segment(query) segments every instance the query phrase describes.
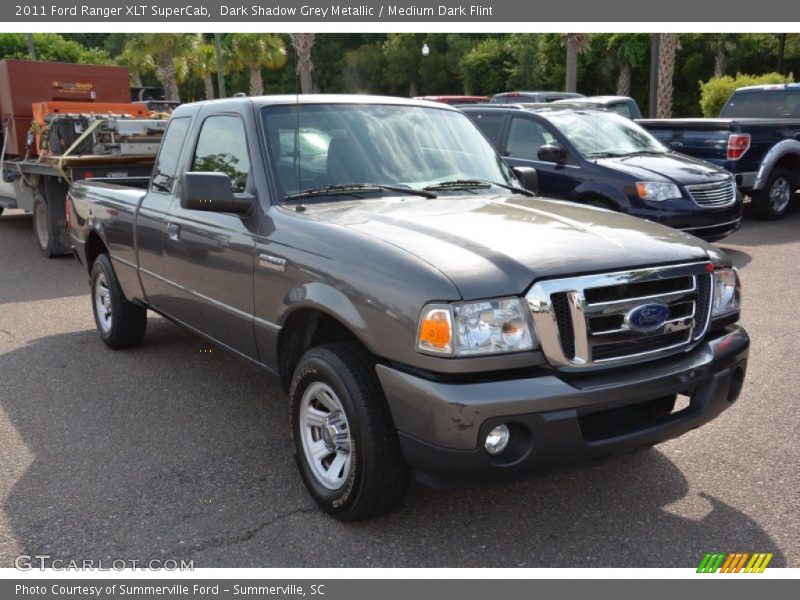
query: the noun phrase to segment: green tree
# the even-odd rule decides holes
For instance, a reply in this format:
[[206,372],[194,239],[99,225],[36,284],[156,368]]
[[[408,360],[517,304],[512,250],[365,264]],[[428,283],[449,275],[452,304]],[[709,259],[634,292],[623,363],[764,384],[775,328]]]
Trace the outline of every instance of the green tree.
[[616,95],[630,96],[633,82],[633,70],[641,67],[649,54],[650,42],[650,36],[646,34],[628,33],[616,33],[609,36],[606,47],[613,60],[618,71],[616,87]]
[[134,34],[128,40],[125,46],[125,51],[137,61],[142,61],[147,56],[151,57],[155,67],[155,75],[163,87],[166,100],[179,101],[180,97],[179,82],[187,75],[187,65],[186,61],[192,52],[195,36],[183,34],[147,33],[145,34]]
[[249,72],[249,95],[254,96],[264,95],[264,86],[262,74],[262,68],[273,69],[278,69],[286,64],[286,48],[282,38],[272,34],[248,33],[235,33],[232,38],[232,67]]
[[464,56],[461,62],[462,78],[464,83],[465,91],[470,94],[480,94],[489,95],[506,90],[507,64],[511,59],[503,39],[496,37],[491,37],[479,42],[468,52]]
[[[75,41],[54,33],[37,33],[32,36],[36,54],[38,60],[90,64],[112,64],[112,59],[105,51],[95,48],[87,48]],[[31,59],[25,33],[0,33],[0,58],[10,58]]]
[[195,44],[188,62],[190,70],[195,76],[203,80],[204,86],[204,95],[206,100],[213,99],[215,96],[213,82],[213,74],[217,72],[217,58],[215,46],[213,44],[205,42],[202,35],[198,35],[194,42]]

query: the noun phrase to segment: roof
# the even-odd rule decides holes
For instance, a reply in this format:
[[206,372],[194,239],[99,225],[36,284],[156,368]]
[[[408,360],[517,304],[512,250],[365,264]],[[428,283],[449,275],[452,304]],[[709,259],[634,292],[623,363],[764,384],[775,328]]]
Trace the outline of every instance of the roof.
[[457,111],[458,109],[443,103],[399,97],[347,94],[286,94],[282,95],[270,95],[249,97],[245,95],[220,99],[208,100],[185,104],[177,108],[175,113],[183,112],[194,107],[204,106],[208,104],[235,104],[240,103],[253,105],[257,107],[272,105],[281,105],[338,104],[406,105]]
[[766,84],[750,86],[747,86],[736,89],[734,93],[744,92],[767,91],[773,91],[800,90],[800,83],[780,83],[778,84]]

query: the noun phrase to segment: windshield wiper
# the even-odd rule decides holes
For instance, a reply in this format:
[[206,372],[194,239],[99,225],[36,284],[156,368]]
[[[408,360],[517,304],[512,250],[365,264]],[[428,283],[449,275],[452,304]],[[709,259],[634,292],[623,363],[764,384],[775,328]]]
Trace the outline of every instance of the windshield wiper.
[[407,187],[389,185],[366,183],[360,183],[356,184],[345,184],[333,185],[309,189],[290,195],[285,196],[284,201],[288,201],[316,197],[334,195],[349,195],[360,198],[359,193],[365,193],[383,191],[390,191],[421,196],[427,198],[437,198],[436,194],[430,191],[421,190]]
[[535,194],[526,189],[515,186],[497,182],[473,179],[446,181],[426,186],[423,190],[466,190],[484,188],[495,186],[528,196],[535,196]]

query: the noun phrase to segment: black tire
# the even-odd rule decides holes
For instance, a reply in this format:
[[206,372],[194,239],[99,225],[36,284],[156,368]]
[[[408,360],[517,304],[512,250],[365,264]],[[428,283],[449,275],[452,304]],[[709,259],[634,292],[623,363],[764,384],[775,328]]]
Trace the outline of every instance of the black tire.
[[0,207],[0,215],[1,217],[4,211],[4,207]]
[[751,203],[754,214],[759,218],[765,220],[776,220],[784,217],[793,198],[796,181],[791,171],[783,167],[777,167],[771,172],[764,189],[751,192]]
[[[302,356],[294,373],[290,389],[290,425],[296,462],[306,488],[320,507],[340,521],[356,521],[380,515],[393,509],[403,497],[409,484],[409,470],[402,456],[396,430],[386,401],[374,371],[374,362],[367,352],[354,343],[340,342],[325,345],[311,349]],[[320,385],[331,390],[343,409],[350,440],[350,464],[347,476],[342,475],[342,485],[334,490],[325,486],[316,474],[304,448],[303,435],[313,435],[313,431],[301,422],[301,410],[307,403],[308,393]]]
[[[104,343],[112,349],[124,349],[137,346],[141,341],[146,331],[147,317],[147,310],[143,307],[130,302],[125,298],[110,260],[106,254],[100,254],[94,262],[91,273],[91,296],[93,312],[97,328]],[[105,288],[108,294],[107,308],[111,308],[108,315],[101,315],[99,305],[103,303],[98,300],[98,294],[102,292],[97,288]]]
[[66,223],[64,196],[58,199],[58,193],[67,189],[62,184],[52,183],[45,180],[45,195],[37,193],[34,198],[33,209],[33,223],[36,242],[42,254],[47,258],[63,255],[70,254],[72,248]]

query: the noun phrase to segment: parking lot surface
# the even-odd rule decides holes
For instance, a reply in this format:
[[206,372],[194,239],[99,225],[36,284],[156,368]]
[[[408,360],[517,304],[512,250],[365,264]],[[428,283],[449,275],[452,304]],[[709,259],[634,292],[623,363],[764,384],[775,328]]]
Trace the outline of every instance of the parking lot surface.
[[753,339],[748,374],[740,401],[712,423],[649,451],[590,468],[556,473],[522,483],[445,493],[414,484],[398,510],[386,516],[357,524],[342,524],[321,513],[306,494],[295,469],[288,437],[285,397],[270,379],[164,319],[151,317],[145,342],[134,351],[116,352],[103,346],[94,328],[86,274],[73,258],[45,260],[36,250],[29,216],[12,210],[0,217],[0,567],[11,567],[16,555],[46,554],[59,559],[193,560],[197,567],[694,567],[707,551],[773,552],[772,566],[800,567],[800,444],[798,408],[800,401],[800,205],[781,222],[746,220],[741,231],[720,243],[741,270],[745,301],[743,322]]

